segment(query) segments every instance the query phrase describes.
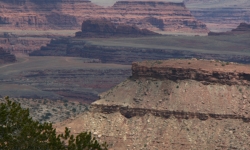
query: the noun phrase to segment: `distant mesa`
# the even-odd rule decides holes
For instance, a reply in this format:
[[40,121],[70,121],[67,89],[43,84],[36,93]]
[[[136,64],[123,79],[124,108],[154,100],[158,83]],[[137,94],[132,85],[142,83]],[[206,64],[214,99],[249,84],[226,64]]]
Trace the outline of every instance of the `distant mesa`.
[[0,64],[5,63],[11,63],[16,61],[16,59],[15,55],[11,54],[10,53],[5,51],[4,49],[0,47]]
[[111,7],[102,7],[85,0],[57,0],[53,1],[49,0],[14,0],[10,1],[4,0],[0,0],[0,5],[4,8],[0,10],[0,28],[18,28],[25,29],[29,28],[42,29],[78,29],[82,24],[83,20],[104,18],[116,24],[123,24],[131,26],[135,26],[141,29],[147,29],[151,31],[158,32],[164,31],[169,32],[184,32],[207,33],[209,32],[205,24],[197,20],[191,15],[190,11],[186,8],[184,3],[179,3],[155,1],[118,1]]
[[237,34],[244,34],[248,33],[249,35],[250,31],[250,24],[245,23],[241,23],[236,29],[232,29],[231,31],[227,32],[209,32],[208,35],[211,36],[228,35]]
[[134,26],[126,25],[124,24],[116,25],[110,21],[105,19],[94,19],[90,20],[87,20],[82,23],[82,31],[76,33],[76,37],[80,37],[84,38],[85,37],[91,38],[95,38],[114,37],[112,36],[119,37],[134,37],[145,36],[160,35],[157,33],[153,32],[146,29],[139,29],[138,27]]

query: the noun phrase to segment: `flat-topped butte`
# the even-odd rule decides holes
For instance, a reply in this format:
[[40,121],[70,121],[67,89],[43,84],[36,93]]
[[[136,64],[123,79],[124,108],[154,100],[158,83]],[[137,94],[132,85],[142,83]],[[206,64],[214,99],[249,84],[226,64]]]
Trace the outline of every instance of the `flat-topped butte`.
[[149,77],[161,79],[179,80],[190,79],[200,81],[204,83],[204,84],[217,83],[231,85],[235,84],[240,85],[250,85],[250,65],[240,64],[229,62],[224,62],[212,60],[208,60],[186,59],[172,59],[168,60],[148,61],[139,62],[132,63],[132,73],[134,78]]

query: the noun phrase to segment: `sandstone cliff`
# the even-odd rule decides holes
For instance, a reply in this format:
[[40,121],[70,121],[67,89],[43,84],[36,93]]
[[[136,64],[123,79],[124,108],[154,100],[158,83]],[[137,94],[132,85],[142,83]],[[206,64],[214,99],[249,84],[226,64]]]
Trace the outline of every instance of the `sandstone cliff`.
[[94,4],[89,1],[83,0],[63,0],[51,1],[41,0],[43,1],[35,0],[26,0],[8,1],[2,0],[0,3],[1,10],[0,21],[0,28],[20,28],[25,29],[29,28],[42,29],[76,29],[80,27],[83,20],[98,18],[105,18],[117,24],[135,25],[141,29],[145,28],[154,31],[162,31],[185,32],[208,32],[206,25],[198,21],[191,15],[189,10],[185,7],[184,3],[177,3],[163,2],[149,1],[145,2],[137,1],[120,1],[116,3],[111,7],[105,8]]
[[213,61],[192,59],[192,60],[145,61],[140,63],[136,62],[132,64],[133,76],[121,83],[112,89],[100,95],[100,100],[92,103],[90,111],[83,114],[74,120],[69,120],[57,125],[57,131],[62,132],[65,126],[70,127],[73,133],[88,130],[92,131],[97,138],[107,141],[110,145],[110,149],[185,149],[249,149],[250,131],[248,126],[250,121],[250,94],[249,90],[250,78],[250,67],[247,65],[243,65],[232,63],[225,63]]

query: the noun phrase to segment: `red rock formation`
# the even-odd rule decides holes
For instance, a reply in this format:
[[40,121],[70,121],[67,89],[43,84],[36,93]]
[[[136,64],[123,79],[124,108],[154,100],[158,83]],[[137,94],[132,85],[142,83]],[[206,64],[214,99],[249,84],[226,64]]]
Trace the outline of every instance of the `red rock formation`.
[[111,7],[105,8],[93,4],[89,1],[81,0],[66,0],[48,1],[44,0],[40,1],[36,0],[25,0],[21,1],[0,1],[1,12],[0,19],[0,28],[20,28],[27,29],[25,28],[48,29],[75,29],[79,27],[83,20],[98,18],[105,18],[117,24],[135,25],[141,29],[145,28],[154,31],[193,32],[208,32],[206,25],[198,21],[192,16],[183,3],[171,3],[150,1],[146,2],[136,1],[119,1]]
[[[205,24],[197,21],[191,14],[189,10],[185,7],[184,3],[161,2],[157,1],[117,1],[112,7],[113,11],[115,10],[119,12],[118,14],[113,14],[111,18],[112,21],[115,22],[129,24],[134,24],[141,28],[145,28],[154,31],[179,31],[192,32],[192,30],[198,32],[206,32],[208,31]],[[119,19],[123,17],[125,19]]]

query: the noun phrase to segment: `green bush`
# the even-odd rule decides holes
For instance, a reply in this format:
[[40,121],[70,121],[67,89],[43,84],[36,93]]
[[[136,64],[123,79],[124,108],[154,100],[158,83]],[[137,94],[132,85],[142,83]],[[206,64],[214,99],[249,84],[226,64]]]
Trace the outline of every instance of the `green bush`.
[[56,130],[52,127],[52,123],[40,123],[32,119],[29,114],[29,109],[25,109],[21,108],[20,104],[15,102],[10,101],[8,97],[5,97],[6,102],[0,104],[0,149],[9,150],[107,150],[107,143],[99,144],[96,139],[92,137],[90,132],[84,132],[79,134],[75,137],[70,134],[70,130],[67,128],[65,128],[65,133],[57,135]]

